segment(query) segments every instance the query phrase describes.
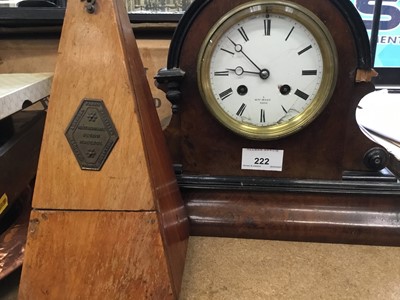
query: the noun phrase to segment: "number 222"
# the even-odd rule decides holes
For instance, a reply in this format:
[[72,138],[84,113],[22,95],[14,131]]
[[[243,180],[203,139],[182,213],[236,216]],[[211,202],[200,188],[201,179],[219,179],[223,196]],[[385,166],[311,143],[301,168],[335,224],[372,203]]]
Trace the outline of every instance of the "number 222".
[[269,165],[269,158],[254,158],[254,164],[257,165],[263,164],[264,165]]

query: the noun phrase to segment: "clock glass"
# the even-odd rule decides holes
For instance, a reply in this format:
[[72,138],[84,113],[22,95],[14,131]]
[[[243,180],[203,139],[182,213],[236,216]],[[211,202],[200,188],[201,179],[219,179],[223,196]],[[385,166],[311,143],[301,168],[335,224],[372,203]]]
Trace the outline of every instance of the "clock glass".
[[328,30],[321,20],[310,11],[297,4],[279,1],[253,1],[237,7],[226,14],[212,27],[202,45],[198,60],[198,85],[203,100],[210,111],[224,126],[237,133],[248,138],[266,140],[281,138],[300,130],[316,118],[328,103],[335,87],[337,72],[337,56],[334,42]]

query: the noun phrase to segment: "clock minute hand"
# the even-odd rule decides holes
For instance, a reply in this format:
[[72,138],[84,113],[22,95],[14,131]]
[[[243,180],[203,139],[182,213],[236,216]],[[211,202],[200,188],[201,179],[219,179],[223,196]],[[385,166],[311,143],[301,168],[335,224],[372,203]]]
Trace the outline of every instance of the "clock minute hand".
[[256,67],[260,72],[262,71],[261,68],[260,68],[244,53],[243,48],[240,44],[235,43],[233,40],[228,37],[229,41],[234,45],[234,50],[237,52],[241,53]]

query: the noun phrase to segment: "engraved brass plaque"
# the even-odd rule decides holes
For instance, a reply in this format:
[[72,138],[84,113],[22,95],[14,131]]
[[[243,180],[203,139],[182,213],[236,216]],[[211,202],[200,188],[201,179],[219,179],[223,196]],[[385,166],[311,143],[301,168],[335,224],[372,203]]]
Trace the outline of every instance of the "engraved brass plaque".
[[102,167],[119,137],[111,118],[102,100],[92,99],[83,99],[81,104],[70,123],[65,133],[66,137],[77,160],[82,170],[92,170],[99,171]]

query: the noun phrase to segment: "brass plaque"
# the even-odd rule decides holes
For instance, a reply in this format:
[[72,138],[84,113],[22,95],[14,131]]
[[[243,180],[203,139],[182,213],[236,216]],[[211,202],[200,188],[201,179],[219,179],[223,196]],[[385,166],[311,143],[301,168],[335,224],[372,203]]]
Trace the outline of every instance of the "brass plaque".
[[77,160],[82,170],[92,170],[99,171],[102,167],[119,137],[111,118],[102,100],[92,99],[83,99],[81,104],[70,123],[65,133],[66,137]]

